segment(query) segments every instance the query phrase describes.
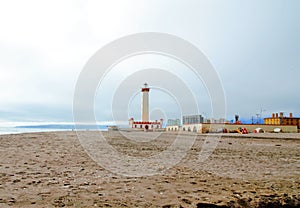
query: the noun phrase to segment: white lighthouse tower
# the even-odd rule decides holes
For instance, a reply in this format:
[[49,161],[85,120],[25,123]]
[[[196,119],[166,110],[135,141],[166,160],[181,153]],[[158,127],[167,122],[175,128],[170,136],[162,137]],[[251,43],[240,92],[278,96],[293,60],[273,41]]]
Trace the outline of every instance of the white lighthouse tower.
[[148,122],[149,120],[149,94],[150,88],[149,88],[147,83],[145,83],[143,88],[141,89],[142,95],[142,122]]
[[163,119],[152,121],[149,120],[149,94],[150,88],[149,88],[147,83],[145,83],[141,90],[142,97],[141,110],[141,121],[135,121],[134,118],[130,118],[129,121],[129,127],[134,129],[138,129],[148,131],[155,131],[161,129],[162,129]]

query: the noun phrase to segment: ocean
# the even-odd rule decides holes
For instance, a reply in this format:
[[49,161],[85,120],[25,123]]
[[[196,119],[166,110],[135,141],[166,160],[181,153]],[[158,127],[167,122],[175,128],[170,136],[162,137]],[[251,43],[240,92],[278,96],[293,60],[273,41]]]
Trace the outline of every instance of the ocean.
[[11,134],[29,133],[38,132],[44,132],[63,131],[71,131],[75,129],[86,130],[95,130],[97,129],[101,131],[107,131],[107,126],[105,125],[97,125],[99,126],[91,125],[85,125],[77,126],[77,128],[75,128],[75,125],[69,125],[55,124],[51,124],[49,125],[30,125],[10,126],[0,126],[0,135]]

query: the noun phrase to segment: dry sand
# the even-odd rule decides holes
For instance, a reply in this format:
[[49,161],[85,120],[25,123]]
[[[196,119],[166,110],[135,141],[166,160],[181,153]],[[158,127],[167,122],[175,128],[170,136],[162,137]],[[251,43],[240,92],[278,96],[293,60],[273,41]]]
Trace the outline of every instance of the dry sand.
[[[244,138],[236,135],[226,135],[220,139],[215,150],[204,163],[197,160],[203,144],[210,142],[205,135],[198,135],[194,144],[180,163],[158,175],[139,177],[128,177],[113,173],[103,168],[91,159],[80,144],[75,132],[52,132],[48,133],[34,133],[0,136],[0,207],[141,207],[259,207],[300,207],[300,134],[251,134]],[[166,149],[176,137],[175,133],[163,133],[154,140],[147,142],[139,142],[128,140],[118,132],[104,132],[106,138],[115,149],[125,154],[145,157],[156,154]],[[158,133],[150,132],[135,132],[136,139],[149,137]],[[191,139],[193,135],[186,134],[186,139]],[[86,132],[91,135],[95,132]]]

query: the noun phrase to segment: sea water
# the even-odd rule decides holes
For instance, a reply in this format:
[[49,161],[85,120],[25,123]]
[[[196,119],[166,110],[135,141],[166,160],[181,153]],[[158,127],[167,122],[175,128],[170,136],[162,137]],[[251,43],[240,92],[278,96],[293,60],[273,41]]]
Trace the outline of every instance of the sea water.
[[44,128],[25,128],[9,127],[0,127],[0,135],[11,134],[29,133],[38,132],[43,132],[60,131],[68,131],[72,129],[60,129]]
[[73,131],[77,129],[80,130],[94,130],[107,131],[107,126],[80,126],[76,128],[74,125],[36,125],[34,126],[0,126],[0,135],[11,134],[29,133],[40,132],[46,132],[65,131]]

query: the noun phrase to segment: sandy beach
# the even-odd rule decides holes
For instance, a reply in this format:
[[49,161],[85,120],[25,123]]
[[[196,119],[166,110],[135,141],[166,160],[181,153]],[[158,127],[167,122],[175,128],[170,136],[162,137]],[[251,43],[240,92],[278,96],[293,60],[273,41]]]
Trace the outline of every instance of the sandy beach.
[[[158,174],[149,176],[135,177],[126,176],[114,173],[102,167],[91,159],[80,143],[75,132],[50,132],[46,133],[31,133],[0,136],[0,152],[1,156],[0,169],[0,207],[166,207],[286,207],[300,207],[300,134],[250,134],[246,136],[237,135],[223,135],[212,154],[203,162],[197,160],[204,144],[209,143],[206,135],[198,135],[193,145],[182,160],[169,169],[163,170]],[[165,150],[176,139],[176,134],[172,133],[138,132],[132,133],[137,140],[129,140],[118,132],[104,132],[107,142],[121,153],[141,157],[147,157]],[[138,139],[150,136],[158,137],[147,142],[138,142]],[[189,140],[196,135],[188,134],[184,137]],[[95,134],[95,132],[87,132],[87,134]]]

